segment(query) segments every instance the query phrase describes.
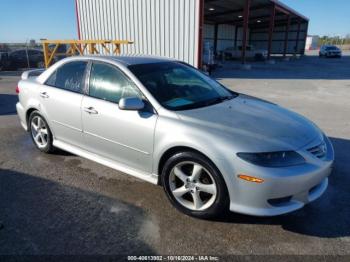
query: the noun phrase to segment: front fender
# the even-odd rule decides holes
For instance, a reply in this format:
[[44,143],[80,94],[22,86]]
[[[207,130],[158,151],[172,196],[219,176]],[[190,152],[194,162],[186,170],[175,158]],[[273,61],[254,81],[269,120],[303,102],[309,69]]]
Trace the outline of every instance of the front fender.
[[212,161],[223,175],[225,175],[227,169],[227,163],[231,163],[235,152],[229,142],[228,144],[226,139],[215,132],[205,132],[197,126],[186,123],[178,119],[166,118],[160,117],[156,126],[154,143],[153,166],[153,173],[158,175],[162,170],[158,170],[160,161],[165,153],[173,148],[180,147],[185,147],[193,149],[200,152]]
[[153,161],[153,174],[160,176],[159,165],[163,155],[170,150],[177,147],[184,147],[196,150],[206,156],[217,168],[221,174],[228,190],[230,199],[232,199],[235,186],[235,180],[234,175],[237,171],[234,165],[234,154],[233,145],[227,142],[227,138],[221,137],[219,133],[214,132],[205,132],[194,125],[186,124],[180,120],[177,119],[165,118],[160,117],[157,123],[155,134]]

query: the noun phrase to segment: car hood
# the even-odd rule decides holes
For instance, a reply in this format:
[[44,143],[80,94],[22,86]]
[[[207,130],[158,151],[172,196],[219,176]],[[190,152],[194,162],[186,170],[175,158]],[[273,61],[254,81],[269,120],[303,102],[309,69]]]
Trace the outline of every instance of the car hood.
[[322,138],[322,134],[318,127],[305,118],[297,114],[272,103],[252,97],[240,94],[237,98],[215,105],[199,109],[177,112],[180,119],[189,125],[193,125],[200,128],[201,132],[207,132],[211,135],[218,135],[220,139],[227,139],[237,147],[237,150],[241,150],[255,152],[262,152],[288,150],[297,150],[307,145],[317,138]]

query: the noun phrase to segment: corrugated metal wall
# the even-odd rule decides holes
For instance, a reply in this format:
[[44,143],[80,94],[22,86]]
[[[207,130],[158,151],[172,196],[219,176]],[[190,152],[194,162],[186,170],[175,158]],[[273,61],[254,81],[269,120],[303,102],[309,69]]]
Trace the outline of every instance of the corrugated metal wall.
[[[298,47],[296,47],[296,42],[297,36],[298,25],[290,25],[290,31],[288,35],[288,46],[287,53],[293,54],[296,48],[297,53],[303,53],[305,46],[305,41],[307,26],[306,24],[301,24]],[[285,40],[285,36],[286,26],[282,27],[275,27],[275,29],[272,38],[273,39],[272,46],[272,53],[278,54],[282,54],[284,51]],[[258,29],[260,30],[255,29],[251,34],[251,43],[255,48],[262,49],[268,49],[268,29]]]
[[198,54],[199,0],[89,0],[77,0],[77,8],[80,25],[80,33],[82,39],[113,39],[134,41],[133,45],[126,46],[122,48],[122,54],[138,54],[157,55],[175,58],[197,66]]
[[231,25],[227,25],[223,24],[218,26],[218,37],[217,50],[220,51],[224,50],[229,47],[233,47],[234,46],[235,34],[235,26]]
[[[218,52],[223,51],[228,48],[234,46],[235,42],[235,27],[234,25],[224,24],[220,24],[218,27],[218,35],[217,50]],[[209,24],[205,24],[204,29],[204,40],[206,43],[210,43],[211,46],[214,46],[215,36],[215,25]],[[243,37],[243,29],[244,28],[240,27],[237,32],[237,46],[241,46],[242,45]],[[248,30],[248,42],[249,40],[249,28]]]
[[[224,50],[229,47],[233,47],[235,39],[235,26],[222,24],[218,28],[218,38],[217,51],[219,52]],[[257,49],[268,49],[268,29],[266,28],[264,29],[256,29],[252,30],[248,30],[248,43],[253,46]],[[273,36],[272,49],[272,53],[277,54],[282,54],[284,51],[285,27],[276,27]],[[287,53],[293,54],[296,47],[297,30],[298,26],[296,25],[290,25],[290,31],[288,37],[288,46]],[[205,43],[214,46],[215,30],[215,26],[211,24],[205,24],[204,29],[204,39]],[[300,29],[301,31],[299,35],[299,41],[297,49],[297,53],[302,53],[304,49],[305,45],[305,36],[307,27],[306,24],[302,24]],[[243,37],[243,28],[239,26],[237,33],[237,46],[241,46]]]

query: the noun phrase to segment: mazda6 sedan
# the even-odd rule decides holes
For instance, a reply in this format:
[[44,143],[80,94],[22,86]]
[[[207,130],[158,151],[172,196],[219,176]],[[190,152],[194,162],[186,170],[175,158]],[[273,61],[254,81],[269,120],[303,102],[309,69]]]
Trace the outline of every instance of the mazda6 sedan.
[[179,61],[152,57],[74,57],[61,60],[38,76],[33,76],[36,72],[25,72],[17,88],[19,99],[17,109],[21,124],[29,133],[36,147],[42,152],[50,153],[59,148],[152,183],[161,185],[170,201],[176,208],[186,214],[201,218],[214,217],[227,210],[255,216],[273,216],[287,213],[298,209],[320,197],[326,190],[334,158],[334,152],[330,140],[314,123],[299,115],[272,103],[232,91],[196,69]]

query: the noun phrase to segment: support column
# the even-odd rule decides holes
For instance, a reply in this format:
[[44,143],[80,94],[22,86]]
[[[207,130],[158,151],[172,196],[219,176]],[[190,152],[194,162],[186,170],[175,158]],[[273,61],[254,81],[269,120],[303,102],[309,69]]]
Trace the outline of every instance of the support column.
[[275,23],[276,7],[274,3],[271,9],[271,13],[269,29],[268,44],[268,59],[272,58],[271,57],[272,47],[273,31],[274,32]]
[[301,21],[302,20],[298,19],[298,26],[296,40],[295,51],[295,55],[298,53],[299,47],[300,29],[301,31]]
[[204,45],[203,42],[203,36],[204,18],[204,0],[199,0],[199,14],[198,29],[199,27],[198,34],[198,47],[197,68],[202,69],[202,61]]
[[236,49],[237,48],[238,34],[238,30],[239,28],[236,24],[235,29],[235,33],[234,48]]
[[217,24],[215,24],[214,31],[214,54],[217,55],[218,37],[218,29],[219,25]]
[[289,36],[290,22],[291,18],[290,20],[290,15],[287,15],[287,23],[285,35],[284,51],[284,52],[283,56],[286,57],[287,52],[288,48]]
[[251,0],[245,0],[244,14],[243,29],[243,33],[242,52],[242,64],[245,64],[246,62],[246,53],[247,43],[249,24],[250,8]]

